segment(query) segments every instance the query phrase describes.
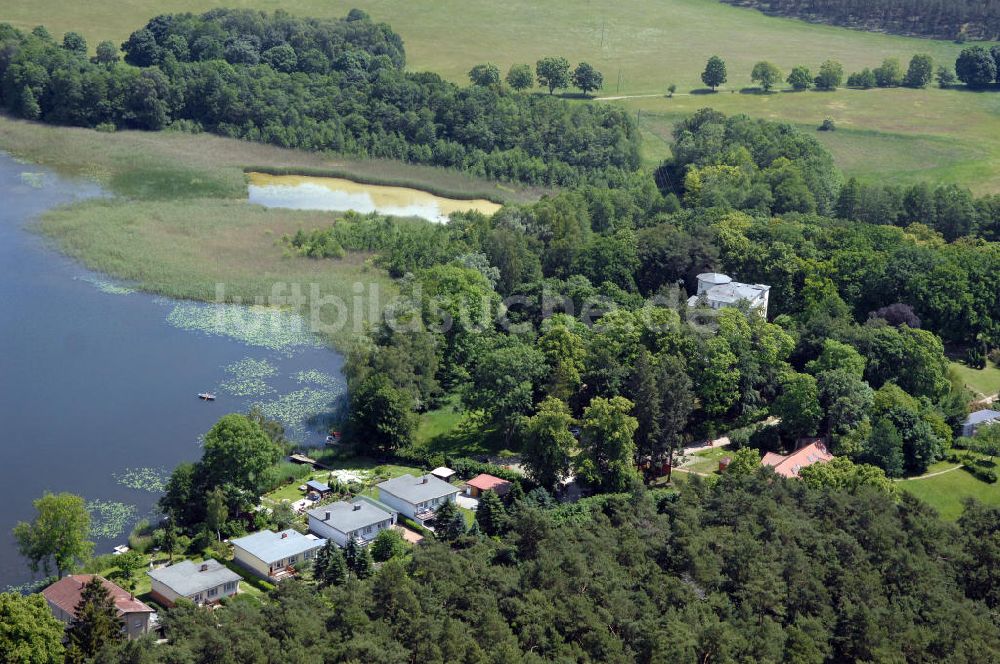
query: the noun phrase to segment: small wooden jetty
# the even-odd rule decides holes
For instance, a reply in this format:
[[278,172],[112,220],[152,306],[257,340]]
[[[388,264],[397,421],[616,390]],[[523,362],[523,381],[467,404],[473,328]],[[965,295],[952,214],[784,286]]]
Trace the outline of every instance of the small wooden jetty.
[[325,469],[328,467],[305,454],[295,453],[288,456],[290,462],[309,465],[316,469]]
[[216,394],[207,392],[203,392],[196,395],[201,399],[207,401],[214,401],[216,398]]

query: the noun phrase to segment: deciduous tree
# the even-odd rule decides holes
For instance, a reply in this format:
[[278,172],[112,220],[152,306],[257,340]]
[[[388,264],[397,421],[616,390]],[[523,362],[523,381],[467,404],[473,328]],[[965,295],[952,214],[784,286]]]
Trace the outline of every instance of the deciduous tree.
[[701,78],[704,84],[708,86],[714,91],[719,86],[723,84],[727,81],[727,76],[726,63],[719,57],[714,55],[709,58],[706,64],[705,70],[701,73]]
[[781,71],[775,64],[766,61],[762,61],[755,64],[752,70],[751,77],[752,81],[759,83],[761,89],[766,92],[771,90],[775,85],[781,81],[783,75]]
[[54,567],[57,576],[61,577],[88,558],[95,545],[87,539],[90,533],[91,518],[82,497],[67,493],[53,494],[47,493],[33,503],[38,514],[32,522],[18,522],[13,531],[20,552],[28,561],[33,573],[42,570],[47,576]]
[[546,57],[537,61],[536,66],[536,74],[538,82],[549,89],[551,95],[555,89],[562,89],[568,87],[570,80],[570,64],[565,58],[559,57]]

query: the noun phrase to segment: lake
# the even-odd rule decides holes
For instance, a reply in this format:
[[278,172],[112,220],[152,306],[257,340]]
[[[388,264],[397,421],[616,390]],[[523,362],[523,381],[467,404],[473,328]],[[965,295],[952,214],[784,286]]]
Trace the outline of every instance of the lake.
[[362,213],[376,212],[387,215],[407,217],[417,217],[440,223],[446,222],[453,212],[475,210],[491,216],[500,209],[500,205],[484,199],[465,200],[442,197],[421,190],[403,187],[364,184],[341,178],[292,175],[273,175],[249,172],[248,201],[268,207],[339,211],[353,210]]
[[[16,522],[33,518],[32,500],[46,491],[75,493],[90,501],[105,536],[124,529],[123,535],[97,538],[98,554],[123,541],[134,522],[152,514],[159,492],[150,489],[179,463],[200,457],[199,437],[225,412],[245,412],[254,402],[285,423],[293,437],[305,443],[322,443],[324,423],[314,421],[339,405],[345,392],[341,356],[301,330],[296,317],[278,316],[282,328],[254,325],[271,316],[238,308],[176,301],[144,294],[89,271],[52,249],[46,240],[30,231],[31,221],[48,208],[102,193],[94,184],[62,178],[35,165],[19,163],[0,152],[0,343],[0,417],[2,462],[0,470],[0,589],[27,581],[31,576],[9,532]],[[216,391],[217,402],[199,401],[197,392]]]

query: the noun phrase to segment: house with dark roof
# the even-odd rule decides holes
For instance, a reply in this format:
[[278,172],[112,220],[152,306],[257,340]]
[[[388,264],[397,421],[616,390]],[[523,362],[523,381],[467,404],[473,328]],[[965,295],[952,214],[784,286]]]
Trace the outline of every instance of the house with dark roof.
[[797,478],[801,469],[816,463],[823,463],[831,460],[835,457],[828,452],[822,441],[816,440],[811,443],[802,447],[789,455],[782,455],[772,452],[767,452],[761,461],[761,465],[771,467],[777,474],[790,478]]
[[368,544],[383,530],[392,528],[396,521],[396,512],[388,506],[377,501],[360,496],[349,502],[342,501],[320,506],[307,512],[309,530],[319,536],[333,541],[341,547],[346,546],[349,540],[353,540],[361,544]]
[[[129,639],[137,638],[148,632],[155,612],[152,608],[137,599],[129,592],[102,577],[97,577],[108,591],[112,598],[119,618],[123,621],[123,631]],[[68,625],[76,617],[76,608],[80,602],[84,587],[95,575],[83,574],[66,576],[47,587],[41,593],[46,600],[54,616]]]
[[422,525],[433,518],[438,508],[446,502],[454,502],[459,492],[457,487],[430,474],[414,477],[411,473],[384,481],[377,485],[380,500],[392,509]]
[[982,409],[968,415],[962,426],[962,435],[968,437],[974,436],[977,430],[983,426],[997,424],[1000,420],[1000,411],[988,409]]
[[223,598],[237,594],[241,577],[221,563],[212,558],[199,563],[186,560],[167,566],[148,571],[152,584],[151,595],[156,601],[169,607],[174,605],[178,599],[185,598],[199,605],[218,603]]
[[313,559],[320,548],[326,544],[326,540],[309,535],[304,535],[293,529],[280,532],[268,530],[261,531],[230,541],[234,550],[234,561],[242,567],[262,578],[271,582],[277,582],[296,575],[296,565],[300,565]]
[[487,492],[492,491],[499,496],[504,496],[511,489],[511,482],[488,474],[483,473],[467,481],[466,485],[469,487],[469,496],[478,498]]

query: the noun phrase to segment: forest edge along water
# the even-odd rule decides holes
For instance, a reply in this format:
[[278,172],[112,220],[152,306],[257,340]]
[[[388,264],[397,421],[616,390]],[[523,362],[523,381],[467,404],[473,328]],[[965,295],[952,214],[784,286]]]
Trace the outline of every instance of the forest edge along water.
[[444,224],[452,213],[473,210],[490,216],[500,209],[501,205],[485,199],[464,199],[449,198],[414,188],[361,183],[343,178],[300,175],[275,175],[258,172],[249,172],[248,199],[250,203],[283,208],[340,211],[352,210],[362,213],[376,212],[392,216],[417,217]]
[[[76,493],[86,499],[94,520],[92,535],[100,554],[123,542],[135,521],[152,517],[166,476],[177,464],[201,457],[200,438],[223,413],[245,412],[256,403],[271,417],[283,421],[291,437],[306,445],[322,445],[329,425],[322,418],[338,407],[346,391],[339,354],[303,328],[292,315],[275,315],[282,324],[252,324],[266,312],[253,308],[178,300],[151,295],[92,271],[54,250],[46,239],[33,231],[34,220],[52,208],[105,195],[95,183],[61,177],[41,166],[19,162],[0,151],[0,304],[0,418],[4,425],[0,474],[0,589],[28,582],[32,576],[10,533],[16,522],[33,519],[32,501],[47,491]],[[196,395],[203,391],[217,395],[215,402],[201,401]]]

